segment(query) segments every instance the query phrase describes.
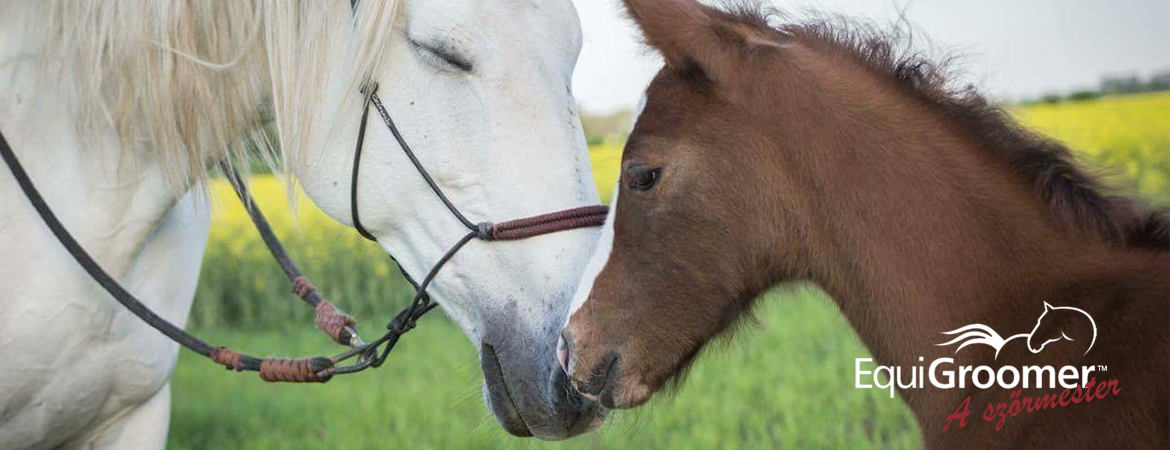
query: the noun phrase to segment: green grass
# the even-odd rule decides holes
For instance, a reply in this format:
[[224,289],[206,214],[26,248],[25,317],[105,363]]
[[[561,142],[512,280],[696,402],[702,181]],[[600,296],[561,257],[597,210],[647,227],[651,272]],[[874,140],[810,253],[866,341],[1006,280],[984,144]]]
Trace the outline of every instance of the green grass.
[[[173,383],[173,407],[170,445],[172,449],[238,448],[261,449],[335,448],[362,449],[409,447],[422,449],[483,448],[617,449],[806,448],[917,448],[918,430],[902,403],[880,390],[859,390],[852,387],[853,358],[867,354],[837,311],[820,293],[771,294],[761,305],[758,327],[747,326],[730,340],[712,345],[711,354],[697,362],[683,391],[655,400],[648,408],[616,415],[601,431],[567,442],[549,443],[513,438],[504,433],[486,411],[479,394],[481,380],[475,352],[462,333],[440,316],[429,317],[404,341],[382,369],[335,380],[325,385],[273,385],[262,382],[253,374],[233,374],[184,350]],[[250,351],[302,355],[336,350],[307,325],[295,331],[202,330],[206,337]]]

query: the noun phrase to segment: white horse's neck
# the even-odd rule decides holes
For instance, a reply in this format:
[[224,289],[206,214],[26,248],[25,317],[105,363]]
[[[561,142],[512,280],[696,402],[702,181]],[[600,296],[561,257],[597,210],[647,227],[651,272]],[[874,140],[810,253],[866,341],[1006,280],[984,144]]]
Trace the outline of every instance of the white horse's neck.
[[[69,76],[50,73],[61,68],[52,62],[46,64],[22,56],[25,46],[0,46],[0,122],[0,128],[33,181],[53,210],[74,235],[115,275],[126,270],[160,220],[189,188],[189,184],[178,189],[169,183],[151,152],[138,149],[120,150],[113,132],[80,135],[75,122],[77,101],[55,83],[45,81]],[[22,28],[26,22],[13,20],[0,26],[0,42],[34,44],[24,40],[29,36]],[[5,205],[28,204],[23,193],[13,188],[4,192]]]
[[[110,445],[125,448],[161,447],[165,435],[168,401],[165,386],[176,359],[176,346],[115,303],[78,265],[49,231],[5,168],[0,168],[0,220],[0,282],[15,294],[0,300],[0,359],[24,371],[0,385],[0,448],[54,448],[72,440],[84,443],[105,429],[133,428],[135,443],[122,440]],[[22,26],[36,24],[0,14],[0,129],[53,212],[101,266],[154,311],[174,323],[184,324],[190,307],[207,232],[207,215],[199,203],[190,183],[180,189],[168,182],[152,153],[138,148],[120,150],[113,130],[82,135],[75,123],[77,99],[57,84],[71,82],[57,64],[25,56],[26,33]],[[57,414],[44,414],[46,410],[63,411]]]

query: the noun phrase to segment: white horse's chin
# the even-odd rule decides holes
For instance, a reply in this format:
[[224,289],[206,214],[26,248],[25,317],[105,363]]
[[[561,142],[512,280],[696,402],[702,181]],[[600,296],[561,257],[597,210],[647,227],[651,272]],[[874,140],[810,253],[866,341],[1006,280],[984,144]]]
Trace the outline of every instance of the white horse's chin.
[[597,403],[584,400],[567,384],[567,379],[559,367],[544,350],[534,351],[528,348],[516,353],[516,343],[499,349],[486,343],[481,346],[480,359],[485,379],[483,393],[485,403],[502,427],[513,435],[523,437],[534,436],[544,440],[561,440],[590,431],[600,425],[605,419],[607,411]]
[[479,273],[483,277],[471,279],[445,278],[450,282],[439,287],[436,298],[448,313],[480,349],[480,362],[484,377],[484,401],[504,429],[517,436],[533,436],[548,440],[563,439],[591,430],[604,419],[605,411],[595,403],[584,401],[570,388],[555,356],[557,338],[575,283],[596,240],[597,231],[585,228],[508,244],[495,248],[498,243],[481,243],[459,257],[457,267],[461,273]]

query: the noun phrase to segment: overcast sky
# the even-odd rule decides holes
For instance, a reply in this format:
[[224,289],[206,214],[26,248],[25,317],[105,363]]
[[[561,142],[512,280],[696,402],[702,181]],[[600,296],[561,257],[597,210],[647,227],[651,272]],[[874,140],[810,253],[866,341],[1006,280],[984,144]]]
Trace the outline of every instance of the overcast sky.
[[[966,55],[963,66],[968,81],[983,87],[985,92],[997,98],[1012,100],[1053,92],[1065,93],[1078,88],[1095,88],[1102,75],[1136,73],[1144,77],[1156,71],[1170,69],[1170,0],[917,0],[910,4],[907,15],[912,23],[939,46]],[[660,63],[643,49],[632,25],[621,16],[619,0],[575,0],[582,22],[586,42],[575,74],[574,89],[580,103],[590,112],[605,112],[634,106]],[[811,8],[889,23],[908,0],[771,0],[775,5],[793,11]]]

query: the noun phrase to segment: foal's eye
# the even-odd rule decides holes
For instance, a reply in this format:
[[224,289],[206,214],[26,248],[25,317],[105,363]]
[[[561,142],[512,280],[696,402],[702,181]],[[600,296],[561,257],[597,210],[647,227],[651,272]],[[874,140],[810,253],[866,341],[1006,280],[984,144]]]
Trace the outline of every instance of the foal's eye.
[[661,169],[656,167],[642,166],[631,166],[627,171],[628,187],[634,190],[647,191],[654,187],[660,178]]

